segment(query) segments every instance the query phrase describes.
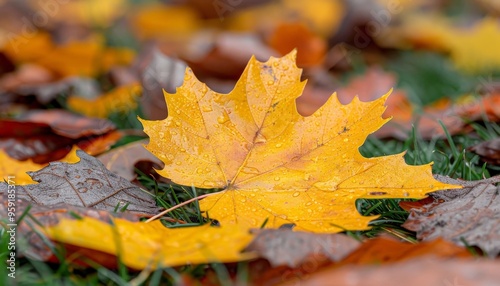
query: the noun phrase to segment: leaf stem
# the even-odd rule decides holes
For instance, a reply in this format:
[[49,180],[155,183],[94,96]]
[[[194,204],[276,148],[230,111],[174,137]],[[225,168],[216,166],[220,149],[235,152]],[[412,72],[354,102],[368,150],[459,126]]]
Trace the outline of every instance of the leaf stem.
[[202,199],[209,196],[220,193],[218,192],[214,193],[211,193],[199,196],[193,198],[183,202],[168,209],[152,217],[145,221],[147,223],[159,218],[164,215],[172,211],[190,203],[197,200]]

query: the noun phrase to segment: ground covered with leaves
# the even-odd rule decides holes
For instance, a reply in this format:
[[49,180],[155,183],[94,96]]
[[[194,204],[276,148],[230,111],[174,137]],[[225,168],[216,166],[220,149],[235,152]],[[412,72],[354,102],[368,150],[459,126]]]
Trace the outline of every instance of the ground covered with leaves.
[[0,1],[0,173],[0,259],[6,263],[0,269],[0,285],[495,285],[500,279],[500,202],[499,197],[500,127],[500,6],[494,1],[351,1],[333,0],[227,1],[223,0],[143,1],[110,0],[36,1]]

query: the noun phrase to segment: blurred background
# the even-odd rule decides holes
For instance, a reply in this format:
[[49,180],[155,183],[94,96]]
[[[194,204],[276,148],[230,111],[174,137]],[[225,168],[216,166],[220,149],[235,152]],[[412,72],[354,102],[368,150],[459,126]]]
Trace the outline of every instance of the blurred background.
[[[376,1],[360,0],[347,1],[337,0],[183,0],[171,1],[95,0],[25,0],[7,1],[0,1],[0,115],[4,118],[15,117],[31,109],[63,108],[86,116],[108,118],[115,114],[131,115],[127,124],[133,125],[137,114],[149,119],[163,119],[167,114],[161,88],[173,93],[182,82],[186,66],[191,67],[198,78],[216,91],[229,93],[252,55],[262,61],[287,54],[295,49],[297,53],[297,65],[304,69],[303,78],[309,80],[304,95],[298,99],[298,111],[304,115],[311,115],[336,90],[342,103],[348,103],[356,94],[364,101],[376,99],[394,88],[386,115],[394,116],[394,128],[379,133],[381,137],[405,138],[410,125],[427,113],[440,118],[457,104],[474,102],[478,96],[495,94],[500,88],[498,77],[500,68],[500,2],[493,0],[380,0]],[[436,131],[436,124],[428,126],[424,124],[421,133],[430,138]],[[456,119],[446,119],[452,128]]]

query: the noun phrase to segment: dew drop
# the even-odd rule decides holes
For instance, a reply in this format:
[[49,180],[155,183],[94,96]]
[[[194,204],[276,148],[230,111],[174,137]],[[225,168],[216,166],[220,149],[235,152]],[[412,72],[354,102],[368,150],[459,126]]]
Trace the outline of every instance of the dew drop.
[[200,168],[197,168],[196,170],[197,174],[202,174],[203,172],[204,171]]
[[254,141],[256,143],[266,143],[267,141],[267,140],[261,133],[257,133],[256,137]]
[[308,206],[312,205],[312,201],[311,203],[310,201],[306,203],[306,206]]
[[176,114],[180,115],[181,113],[181,111],[180,110],[176,110]]
[[228,113],[224,113],[217,118],[217,122],[220,124],[222,124],[228,121],[229,119],[229,118],[227,114]]
[[291,195],[294,197],[298,197],[300,194],[300,192],[295,192]]
[[246,198],[242,198],[240,201],[243,203],[247,202],[246,201]]
[[256,208],[252,208],[251,210],[252,212],[256,212],[258,210]]
[[186,149],[182,148],[181,147],[180,152],[186,152]]
[[278,176],[274,178],[275,181],[279,181],[280,180],[280,176],[279,178]]
[[280,143],[278,143],[274,146],[278,148],[282,146],[282,144]]
[[183,164],[179,161],[176,161],[175,163],[176,165],[180,165]]
[[405,197],[409,197],[409,193],[408,192],[404,192],[403,195]]
[[251,197],[255,197],[256,195],[253,193],[250,194]]
[[305,174],[304,177],[305,182],[306,181],[310,180],[311,176],[310,174]]
[[244,167],[241,171],[242,173],[251,174],[259,174],[259,170],[257,168],[251,167]]
[[307,209],[308,214],[309,213],[310,213],[314,212],[310,209]]
[[346,138],[342,141],[347,142],[350,140],[347,138]]
[[[216,185],[212,182],[207,180],[203,182],[203,186],[209,187],[213,187]],[[228,209],[223,209],[226,210]]]
[[270,80],[266,83],[269,85],[273,85],[274,83],[274,81]]
[[288,218],[287,215],[282,214],[277,216],[280,218],[286,220]]

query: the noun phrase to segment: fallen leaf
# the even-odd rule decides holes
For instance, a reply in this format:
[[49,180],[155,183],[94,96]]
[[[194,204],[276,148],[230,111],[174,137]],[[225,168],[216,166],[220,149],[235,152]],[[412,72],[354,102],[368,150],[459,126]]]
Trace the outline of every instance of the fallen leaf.
[[481,160],[493,165],[500,165],[500,138],[496,138],[478,144],[468,148],[468,151],[473,152],[477,154],[481,157]]
[[135,83],[128,85],[117,87],[95,99],[91,100],[82,97],[74,96],[70,96],[67,102],[69,109],[81,114],[91,117],[102,118],[107,118],[114,113],[125,113],[133,111],[139,106],[137,102],[142,90],[139,84]]
[[375,217],[363,217],[357,212],[354,201],[359,198],[424,198],[426,193],[442,189],[460,187],[438,182],[432,177],[430,165],[418,166],[409,166],[404,163],[403,154],[374,158],[365,158],[357,151],[368,135],[382,126],[388,120],[380,118],[384,110],[383,104],[388,94],[372,102],[362,103],[356,98],[348,105],[341,105],[335,96],[311,116],[303,117],[296,112],[295,99],[300,95],[305,83],[300,81],[300,71],[295,64],[295,52],[281,58],[272,58],[264,64],[252,58],[233,91],[228,94],[220,94],[210,90],[195,78],[191,71],[187,69],[183,86],[177,89],[177,94],[165,94],[169,113],[167,119],[160,121],[141,121],[151,141],[146,148],[165,163],[165,168],[157,172],[178,184],[203,188],[221,188],[221,192],[212,195],[200,201],[200,208],[223,225],[239,224],[257,228],[267,219],[267,228],[276,228],[283,224],[296,224],[296,230],[306,230],[316,232],[333,232],[349,229],[368,229],[368,223]]
[[457,68],[470,73],[477,73],[493,71],[500,67],[500,57],[497,52],[500,48],[500,42],[490,40],[500,37],[500,26],[497,19],[492,17],[486,17],[474,23],[472,27],[458,27],[452,23],[450,19],[433,16],[429,17],[426,13],[403,18],[402,25],[386,33],[380,33],[378,39],[379,45],[404,48],[416,47],[414,48],[424,48],[438,51],[448,53]]
[[[115,129],[115,127],[113,123],[107,120],[86,117],[62,110],[53,109],[49,110],[33,110],[24,114],[20,119],[30,122],[43,123],[49,125],[53,132],[59,135],[74,139],[80,137],[106,133]],[[20,130],[16,131],[20,133]]]
[[196,227],[168,229],[158,220],[150,223],[138,222],[132,222],[117,218],[113,220],[111,225],[89,217],[84,217],[83,219],[77,220],[62,219],[57,225],[43,229],[52,240],[67,245],[71,245],[120,257],[124,264],[135,269],[142,269],[148,267],[152,269],[190,264],[210,263],[215,262],[221,263],[240,261],[256,257],[254,253],[239,253],[251,241],[252,236],[247,230],[235,226],[213,227],[208,224]]
[[304,67],[318,65],[320,64],[325,56],[327,47],[326,41],[317,35],[315,35],[305,24],[298,22],[293,23],[283,23],[277,26],[275,30],[269,38],[268,41],[270,46],[284,56],[294,49],[297,49],[297,65]]
[[257,235],[254,239],[245,249],[249,251],[255,252],[261,257],[265,258],[270,262],[272,266],[286,265],[292,267],[296,267],[304,263],[310,257],[316,255],[321,255],[332,261],[340,261],[361,244],[356,240],[343,234],[318,234],[303,232],[294,232],[289,229],[266,229],[253,232]]
[[136,12],[132,19],[133,27],[137,36],[141,39],[146,39],[167,37],[174,38],[185,38],[201,28],[202,24],[198,16],[194,10],[189,7],[180,5],[175,6],[171,5],[154,4],[142,7]]
[[409,260],[428,255],[432,255],[441,258],[468,258],[473,256],[467,249],[455,245],[443,239],[438,239],[416,244],[407,243],[382,237],[366,241],[358,248],[352,252],[343,260],[337,265],[351,265],[355,264],[359,265],[366,264],[383,264]]
[[[54,205],[60,203],[65,203],[76,206],[91,207],[98,209],[110,211],[121,210],[123,207],[130,211],[149,214],[157,213],[159,209],[156,205],[153,196],[142,190],[128,181],[107,170],[103,164],[95,158],[78,149],[77,155],[80,159],[79,163],[71,164],[59,162],[52,162],[47,166],[40,170],[33,172],[28,172],[29,177],[39,183],[22,186],[17,186],[16,191],[17,198],[23,199],[41,205]],[[0,183],[0,192],[7,193],[7,183]]]
[[[24,217],[21,221],[9,221],[9,223],[17,223],[16,233],[18,245],[23,245],[23,247],[19,247],[19,255],[24,256],[43,261],[48,261],[57,262],[57,258],[52,252],[50,247],[40,234],[35,226],[39,225],[44,227],[55,226],[62,218],[73,219],[85,216],[94,218],[104,222],[111,223],[111,217],[117,217],[132,221],[138,221],[142,217],[137,214],[129,212],[109,212],[92,208],[87,208],[69,205],[64,203],[48,206],[42,206],[21,199],[11,200],[12,201],[4,200],[0,205],[0,217],[4,218],[8,218],[8,210],[13,207],[11,203],[15,203],[15,218],[20,218],[25,211],[28,211],[29,215]],[[67,258],[79,264],[87,265],[85,262],[78,259],[78,248],[71,253],[76,255],[72,257],[68,253]],[[116,262],[112,263],[113,259],[100,259],[94,254],[93,259],[97,262],[101,262],[109,264],[113,267],[117,266]],[[17,184],[18,177],[15,178]]]
[[[56,15],[51,15],[54,21],[61,21],[67,24],[70,23],[77,23],[81,25],[86,25],[103,28],[108,27],[113,23],[113,21],[126,12],[129,5],[129,2],[122,0],[111,0],[107,1],[91,0],[78,0],[74,1],[70,1],[66,3],[60,3],[64,5],[59,5],[58,9],[62,9],[57,13],[53,13]],[[31,2],[39,5],[34,5],[34,8],[38,10],[47,8],[42,3],[36,2]]]
[[[334,273],[345,267],[360,269],[366,265],[377,265],[380,267],[396,265],[394,263],[404,261],[410,263],[416,259],[427,259],[431,257],[434,259],[462,259],[471,258],[472,254],[464,248],[447,241],[440,239],[433,241],[416,244],[407,243],[383,237],[378,237],[364,242],[356,249],[352,249],[345,258],[337,262],[326,262],[320,257],[311,257],[298,267],[290,268],[281,267],[269,268],[263,270],[259,269],[259,275],[252,273],[251,276],[257,278],[253,281],[255,285],[274,285],[279,283],[295,281],[307,281],[310,277],[327,275],[327,273]],[[324,281],[338,281],[333,277]],[[345,284],[337,282],[341,285]]]
[[467,244],[480,247],[483,251],[491,257],[497,256],[500,252],[500,205],[499,188],[491,183],[500,182],[499,178],[494,177],[484,180],[467,182],[439,176],[438,180],[451,184],[461,184],[465,187],[460,190],[433,193],[432,196],[435,200],[435,202],[410,211],[410,215],[407,220],[403,225],[407,229],[417,232],[417,238],[424,241],[432,240],[441,237],[452,241],[457,244],[462,245],[466,242]]
[[108,70],[115,65],[127,65],[131,63],[134,53],[131,49],[123,48],[107,47],[103,37],[93,35],[87,39],[73,41],[60,45],[54,44],[50,35],[46,33],[36,33],[31,37],[27,37],[23,35],[19,35],[12,39],[11,45],[5,45],[4,50],[7,55],[17,63],[32,63],[43,67],[52,72],[54,77],[59,78],[63,78],[69,76],[81,76],[94,77]]
[[398,285],[412,286],[431,285],[454,285],[458,286],[462,285],[489,286],[496,285],[500,279],[500,275],[498,271],[500,265],[499,261],[463,259],[457,260],[441,259],[431,256],[407,261],[384,265],[371,265],[355,266],[347,265],[341,268],[332,270],[327,268],[323,270],[311,274],[303,278],[284,273],[282,277],[284,283],[278,285],[294,285],[311,286],[316,285],[321,286],[325,285],[326,281],[333,281],[337,285],[361,286],[368,285]]
[[109,121],[104,119],[90,118],[79,115],[63,110],[53,109],[49,110],[32,110],[23,114],[19,119],[0,119],[0,147],[13,158],[20,160],[32,159],[34,162],[39,164],[57,160],[65,156],[71,149],[73,145],[77,145],[81,149],[88,151],[93,154],[105,151],[121,137],[121,133],[112,132],[115,128],[114,124]]
[[110,171],[130,181],[134,180],[136,177],[135,170],[136,164],[140,161],[146,161],[150,162],[158,168],[163,167],[163,162],[146,150],[144,146],[147,142],[147,140],[141,140],[126,145],[115,148],[108,152],[97,157],[106,167]]
[[[10,157],[2,150],[0,150],[0,177],[5,178],[9,176],[14,176],[16,185],[23,185],[32,184],[36,183],[31,178],[26,172],[31,171],[35,171],[39,170],[48,164],[38,164],[33,162],[29,159],[25,161],[19,161],[14,159]],[[73,149],[63,158],[59,160],[60,162],[75,163],[79,161],[79,159],[76,155],[77,148],[73,146]]]

